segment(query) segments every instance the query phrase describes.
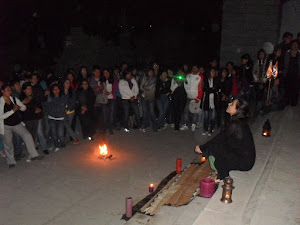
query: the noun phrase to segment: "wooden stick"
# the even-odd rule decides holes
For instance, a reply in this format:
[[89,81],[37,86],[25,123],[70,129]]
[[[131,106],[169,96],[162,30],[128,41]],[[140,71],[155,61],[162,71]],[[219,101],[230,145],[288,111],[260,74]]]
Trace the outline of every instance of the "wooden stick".
[[270,98],[270,94],[271,82],[271,78],[269,78],[269,82],[267,96],[267,102],[269,102]]

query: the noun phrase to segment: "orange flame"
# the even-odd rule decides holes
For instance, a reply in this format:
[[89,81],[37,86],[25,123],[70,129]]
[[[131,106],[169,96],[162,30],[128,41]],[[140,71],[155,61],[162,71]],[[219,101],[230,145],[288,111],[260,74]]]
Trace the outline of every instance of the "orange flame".
[[206,160],[207,159],[203,156],[202,158],[201,156],[201,162],[205,162]]
[[273,68],[273,75],[274,79],[276,79],[278,75],[278,61],[277,61]]
[[100,153],[101,156],[106,156],[108,153],[107,149],[107,145],[105,144],[102,146],[99,145]]
[[271,61],[267,70],[266,75],[267,78],[271,78],[272,76],[273,69],[272,65],[272,61]]

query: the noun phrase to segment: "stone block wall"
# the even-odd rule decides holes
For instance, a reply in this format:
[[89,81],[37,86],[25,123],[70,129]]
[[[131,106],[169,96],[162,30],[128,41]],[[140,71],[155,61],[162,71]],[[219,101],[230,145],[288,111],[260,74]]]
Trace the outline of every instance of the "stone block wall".
[[257,51],[261,48],[265,42],[270,42],[274,44],[278,43],[280,24],[280,18],[281,4],[279,0],[224,0],[223,10],[222,33],[220,53],[220,62],[222,67],[226,62],[230,60],[239,65],[241,55],[248,52],[255,60]]

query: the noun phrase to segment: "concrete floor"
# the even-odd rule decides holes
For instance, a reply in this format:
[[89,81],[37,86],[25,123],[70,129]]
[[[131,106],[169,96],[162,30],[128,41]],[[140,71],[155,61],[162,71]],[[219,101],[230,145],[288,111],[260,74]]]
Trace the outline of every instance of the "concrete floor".
[[97,158],[99,141],[83,142],[78,145],[70,145],[66,148],[55,153],[51,152],[43,161],[27,163],[23,160],[18,163],[15,169],[8,169],[5,159],[0,159],[0,225],[88,225],[125,224],[120,219],[125,211],[125,198],[131,196],[135,203],[144,198],[148,194],[148,184],[153,183],[157,186],[161,180],[175,169],[177,157],[182,157],[184,167],[195,158],[193,148],[201,137],[200,133],[194,134],[190,131],[179,133],[175,133],[169,128],[158,133],[154,133],[150,130],[144,134],[133,129],[129,134],[120,131],[109,137],[107,142],[109,151],[115,157],[110,161],[104,161]]

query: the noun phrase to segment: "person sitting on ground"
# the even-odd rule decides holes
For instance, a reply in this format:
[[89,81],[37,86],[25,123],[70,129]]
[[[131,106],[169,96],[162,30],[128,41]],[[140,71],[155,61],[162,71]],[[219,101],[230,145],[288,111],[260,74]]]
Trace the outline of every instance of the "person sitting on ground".
[[22,122],[22,117],[21,119],[20,111],[25,111],[26,107],[19,99],[11,96],[12,92],[10,85],[4,84],[1,89],[3,95],[0,99],[0,133],[4,138],[4,144],[6,155],[7,163],[10,168],[14,168],[16,163],[14,156],[13,133],[15,133],[21,137],[25,144],[29,155],[28,161],[33,160],[40,160],[44,157],[39,155],[35,148],[34,142],[32,136],[25,127]]
[[249,113],[249,109],[248,104],[244,99],[239,98],[234,100],[228,104],[227,112],[231,117],[227,127],[216,136],[209,141],[205,144],[196,146],[195,152],[201,154],[209,159],[211,167],[213,170],[217,171],[217,175],[216,182],[219,182],[225,178],[229,176],[229,172],[232,170],[247,171],[251,170],[255,162],[256,154],[255,147],[251,130],[247,122],[247,118]]

